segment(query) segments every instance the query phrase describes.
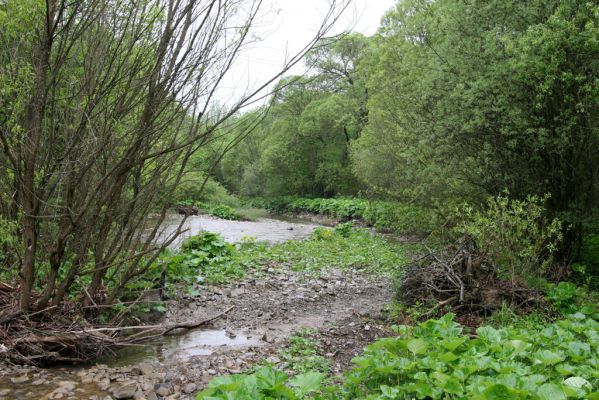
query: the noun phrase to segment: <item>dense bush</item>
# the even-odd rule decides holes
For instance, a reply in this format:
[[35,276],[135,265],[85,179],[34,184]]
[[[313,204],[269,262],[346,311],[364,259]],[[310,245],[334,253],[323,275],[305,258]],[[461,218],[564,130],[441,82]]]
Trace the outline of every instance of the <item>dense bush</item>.
[[436,216],[432,211],[412,205],[376,200],[369,200],[357,198],[316,198],[312,199],[307,198],[282,197],[273,199],[253,199],[248,202],[252,205],[266,208],[276,212],[287,212],[298,213],[305,212],[329,216],[340,221],[360,220],[382,231],[422,235],[431,232],[435,225]]
[[210,214],[219,218],[230,220],[237,220],[241,219],[240,215],[231,207],[222,204],[213,207],[209,209],[209,214]]
[[203,232],[198,235],[189,238],[184,241],[179,252],[166,255],[160,260],[158,267],[164,268],[167,274],[167,280],[171,283],[186,283],[190,285],[201,282],[216,283],[222,283],[234,278],[243,277],[243,272],[234,260],[237,251],[234,245],[227,243],[220,235],[209,232]]
[[181,183],[177,187],[176,193],[174,195],[174,201],[181,202],[197,201],[210,204],[223,204],[228,206],[235,207],[239,205],[239,200],[228,192],[226,188],[212,178],[208,178],[204,184],[206,178],[203,173],[194,172],[188,174],[183,178]]
[[485,256],[498,275],[504,278],[509,278],[513,281],[546,274],[553,261],[554,256],[563,237],[561,221],[555,219],[549,222],[545,217],[544,199],[532,196],[524,200],[513,200],[503,194],[493,198],[489,198],[485,207],[480,210],[475,210],[468,206],[461,208],[454,229],[458,235],[466,235],[473,239],[478,251]]

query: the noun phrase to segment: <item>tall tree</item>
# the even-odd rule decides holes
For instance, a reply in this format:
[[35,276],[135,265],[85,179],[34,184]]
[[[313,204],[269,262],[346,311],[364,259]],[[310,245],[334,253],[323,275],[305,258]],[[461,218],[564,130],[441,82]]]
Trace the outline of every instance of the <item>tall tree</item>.
[[[76,293],[90,303],[113,301],[128,282],[146,273],[162,246],[154,243],[171,195],[188,168],[187,163],[193,153],[206,144],[224,122],[263,93],[263,89],[299,60],[328,30],[346,4],[334,1],[313,41],[288,61],[282,71],[256,90],[248,91],[234,105],[212,113],[215,94],[247,41],[261,6],[261,0],[72,0],[8,0],[0,4],[0,82],[11,82],[1,93],[0,132],[4,166],[0,182],[4,189],[16,193],[11,199],[12,218],[18,220],[24,244],[20,273],[20,309],[25,310],[59,304],[76,282],[83,288]],[[111,283],[107,296],[98,297],[107,281]],[[147,215],[154,210],[161,217],[150,223]],[[39,296],[31,297],[35,286],[41,289]]]

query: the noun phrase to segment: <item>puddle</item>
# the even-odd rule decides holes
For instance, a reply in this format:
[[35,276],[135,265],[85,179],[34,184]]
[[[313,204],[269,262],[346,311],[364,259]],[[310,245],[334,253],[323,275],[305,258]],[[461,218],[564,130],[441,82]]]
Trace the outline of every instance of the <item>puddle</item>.
[[255,336],[249,337],[246,333],[240,332],[234,332],[234,336],[229,334],[224,330],[195,330],[183,335],[177,335],[164,337],[159,342],[147,344],[143,346],[136,346],[118,351],[116,355],[106,358],[103,362],[113,367],[117,367],[128,366],[143,362],[159,361],[163,362],[168,361],[186,361],[197,356],[208,356],[222,349],[227,350],[252,346],[259,344],[259,337]]

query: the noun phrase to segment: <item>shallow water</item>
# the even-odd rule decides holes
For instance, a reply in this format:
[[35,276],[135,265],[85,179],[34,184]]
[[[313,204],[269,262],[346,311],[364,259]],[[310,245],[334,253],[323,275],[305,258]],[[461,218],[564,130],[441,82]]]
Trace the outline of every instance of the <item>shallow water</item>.
[[[208,356],[223,349],[238,349],[258,345],[260,340],[257,336],[250,337],[244,331],[230,332],[223,330],[194,330],[185,334],[164,337],[155,342],[119,350],[116,354],[97,361],[116,367],[133,366],[142,362],[165,361],[186,361],[198,356]],[[187,231],[171,244],[168,248],[177,249],[185,238],[196,235],[202,231],[208,231],[221,234],[226,241],[233,243],[241,241],[248,236],[258,241],[265,241],[271,243],[280,243],[290,240],[302,240],[307,238],[318,225],[310,221],[287,217],[273,216],[255,221],[229,221],[206,215],[188,217],[184,227]],[[35,383],[38,374],[29,377],[27,382],[17,383],[10,381],[17,376],[0,376],[0,400],[17,399],[43,399],[62,384],[71,381],[74,377],[69,372],[84,370],[86,366],[73,367],[67,368],[53,368],[49,370],[49,380],[39,384]],[[175,232],[184,216],[172,213],[167,216],[156,241],[163,242]],[[89,398],[93,394],[103,394],[94,383],[82,384],[78,381],[75,398]]]
[[259,337],[250,337],[243,332],[228,332],[224,330],[195,330],[185,334],[167,336],[156,342],[119,351],[115,357],[107,357],[103,362],[113,367],[129,366],[143,362],[160,361],[187,361],[196,356],[208,356],[222,348],[233,349],[248,347],[259,343]]
[[[280,243],[291,240],[301,240],[307,238],[318,225],[309,221],[285,217],[273,216],[255,221],[232,221],[220,219],[209,215],[189,216],[181,229],[187,230],[168,247],[172,249],[177,249],[185,238],[196,235],[203,231],[218,233],[223,236],[225,240],[232,243],[239,242],[246,238],[251,237],[258,241],[265,241],[271,243]],[[176,214],[169,214],[164,222],[157,240],[159,242],[163,242],[173,234],[183,219],[183,216]]]

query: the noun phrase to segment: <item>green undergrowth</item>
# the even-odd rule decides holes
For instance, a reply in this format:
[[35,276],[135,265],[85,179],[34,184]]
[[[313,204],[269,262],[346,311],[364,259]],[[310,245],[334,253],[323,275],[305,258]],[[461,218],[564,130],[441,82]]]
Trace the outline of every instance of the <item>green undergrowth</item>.
[[249,272],[260,274],[266,269],[271,268],[316,274],[332,269],[360,271],[367,274],[392,274],[400,270],[408,261],[406,245],[388,241],[379,235],[371,233],[364,229],[356,229],[347,223],[338,225],[335,229],[317,228],[307,240],[299,241],[291,241],[274,245],[256,241],[249,236],[235,245],[225,242],[221,235],[208,232],[189,238],[184,242],[180,251],[173,253],[165,253],[152,269],[157,278],[162,269],[166,271],[168,283],[172,291],[183,282],[192,294],[197,283],[222,284],[243,278]]
[[[298,380],[290,382],[286,375],[271,368],[264,368],[253,374],[215,379],[209,385],[209,389],[199,395],[197,399],[294,399],[298,398],[331,399],[476,399],[484,400],[515,399],[563,400],[570,399],[599,399],[599,324],[595,317],[578,312],[553,323],[531,324],[527,327],[513,326],[498,329],[484,325],[471,334],[454,320],[454,314],[447,314],[441,318],[429,320],[414,326],[399,326],[395,328],[398,336],[381,339],[366,348],[363,354],[353,360],[354,367],[346,373],[342,384],[315,387],[314,382],[325,379],[322,375],[314,371],[316,379],[310,380],[303,393],[298,393]],[[264,380],[264,376],[280,378]]]
[[252,199],[249,203],[255,206],[269,209],[275,212],[289,212],[293,213],[304,212],[329,216],[340,221],[359,220],[382,231],[410,234],[423,235],[427,234],[433,230],[435,226],[436,217],[433,212],[414,205],[393,202],[355,198],[316,198],[312,199],[306,198],[283,197],[274,199]]
[[288,338],[286,347],[278,351],[278,355],[281,359],[283,369],[291,371],[295,374],[300,374],[315,371],[321,373],[328,373],[330,366],[327,360],[322,356],[318,354],[314,337],[316,330],[308,328],[303,328]]
[[230,220],[253,221],[267,217],[269,214],[268,210],[254,207],[234,207],[224,204],[219,203],[217,204],[212,204],[199,201],[187,200],[176,202],[176,206],[192,206],[207,214],[223,219]]
[[268,266],[273,264],[290,268],[295,271],[317,273],[332,269],[362,271],[368,273],[385,273],[389,274],[400,270],[407,262],[406,245],[388,241],[379,235],[373,234],[364,229],[349,228],[344,224],[334,229],[324,228],[316,228],[308,240],[300,241],[290,241],[273,246],[259,245],[255,247],[248,254],[256,266]]

